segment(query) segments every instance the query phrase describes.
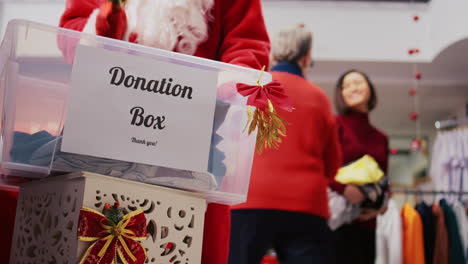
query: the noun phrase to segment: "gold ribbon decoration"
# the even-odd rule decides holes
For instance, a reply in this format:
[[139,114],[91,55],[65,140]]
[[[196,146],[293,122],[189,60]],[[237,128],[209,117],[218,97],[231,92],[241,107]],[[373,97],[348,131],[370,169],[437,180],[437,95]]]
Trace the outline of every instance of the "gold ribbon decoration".
[[[285,121],[278,114],[275,107],[291,112],[293,108],[289,98],[286,94],[283,85],[277,81],[273,81],[267,84],[263,85],[260,83],[265,67],[263,67],[256,85],[252,85],[237,83],[237,89],[240,94],[244,96],[248,96],[247,105],[247,112],[248,118],[246,126],[244,130],[248,127],[248,134],[250,134],[257,129],[256,147],[257,151],[261,154],[265,148],[269,148],[278,149],[279,145],[282,141],[281,137],[286,137],[286,132]],[[251,106],[256,107],[253,112]]]
[[146,251],[139,242],[147,239],[146,224],[146,218],[142,210],[138,210],[119,217],[114,217],[118,214],[117,205],[107,210],[112,212],[113,209],[116,214],[111,214],[104,212],[106,215],[92,209],[85,207],[81,208],[78,226],[78,239],[81,241],[94,242],[86,251],[79,264],[113,264],[117,262],[117,255],[123,264],[143,264],[147,257]]

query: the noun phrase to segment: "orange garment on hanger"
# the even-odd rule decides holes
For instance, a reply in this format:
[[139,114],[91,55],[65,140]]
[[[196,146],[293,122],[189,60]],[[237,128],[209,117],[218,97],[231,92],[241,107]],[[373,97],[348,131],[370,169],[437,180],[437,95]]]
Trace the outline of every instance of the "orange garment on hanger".
[[421,218],[417,211],[408,203],[406,203],[401,211],[403,235],[402,234],[403,244],[403,264],[425,264],[424,246],[423,231],[423,227]]

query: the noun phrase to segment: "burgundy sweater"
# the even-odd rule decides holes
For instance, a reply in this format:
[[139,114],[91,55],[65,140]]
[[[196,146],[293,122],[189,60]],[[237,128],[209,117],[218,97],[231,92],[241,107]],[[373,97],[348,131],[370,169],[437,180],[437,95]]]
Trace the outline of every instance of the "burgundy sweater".
[[[387,172],[389,147],[388,147],[388,137],[369,123],[368,113],[351,112],[344,115],[340,115],[336,117],[339,131],[339,138],[341,146],[343,166],[359,159],[363,156],[367,154],[373,157],[377,162],[386,175]],[[344,192],[345,185],[334,181],[328,185],[335,191],[340,193]]]
[[[340,115],[336,117],[339,133],[339,138],[341,146],[343,166],[356,160],[367,154],[374,158],[386,175],[387,174],[389,151],[388,137],[383,133],[370,124],[368,114],[359,112],[351,112],[344,115]],[[376,225],[376,219],[372,219],[368,221],[361,221],[357,220],[353,223],[359,226],[367,228],[375,229]],[[333,180],[329,185],[331,189],[339,193],[343,193],[346,185],[337,182]]]

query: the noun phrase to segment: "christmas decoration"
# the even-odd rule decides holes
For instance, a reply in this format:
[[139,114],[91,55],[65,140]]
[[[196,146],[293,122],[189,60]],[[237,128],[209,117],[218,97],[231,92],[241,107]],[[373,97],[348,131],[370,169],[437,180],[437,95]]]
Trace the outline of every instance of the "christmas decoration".
[[414,121],[418,120],[418,114],[414,112],[411,112],[410,115],[410,119]]
[[[413,75],[414,79],[413,82],[413,86],[409,89],[408,93],[412,98],[413,107],[412,112],[409,113],[409,118],[414,122],[415,128],[415,138],[421,138],[421,122],[419,114],[420,114],[420,105],[419,86],[419,82],[422,78],[422,72],[418,71],[418,67],[417,63],[413,63]],[[417,55],[421,52],[419,48],[413,46],[413,47],[408,50],[408,55]],[[415,14],[412,16],[413,22],[418,22],[420,19],[419,15]],[[417,141],[411,143],[411,149],[413,149],[417,142]]]
[[[414,122],[415,128],[415,135],[414,139],[410,142],[410,150],[414,152],[420,152],[424,154],[424,155],[428,155],[427,150],[427,142],[421,138],[421,129],[420,106],[420,93],[419,88],[420,80],[422,79],[423,73],[418,70],[418,64],[413,62],[413,74],[414,78],[413,82],[413,86],[409,89],[408,94],[412,97],[413,107],[413,111],[409,114],[409,118]],[[407,51],[409,55],[417,55],[421,52],[419,48],[411,48]],[[414,22],[418,22],[421,18],[415,12],[412,18]]]
[[422,146],[422,141],[419,139],[413,139],[411,142],[411,143],[410,147],[411,151],[416,152],[420,151]]
[[279,264],[278,260],[277,259],[276,255],[265,255],[260,264]]
[[408,54],[411,55],[419,54],[420,52],[421,51],[417,48],[410,48],[412,49],[408,49]]
[[415,75],[415,79],[417,80],[421,80],[422,76],[422,73],[420,72],[416,72]]
[[78,228],[78,240],[83,241],[94,242],[86,251],[79,264],[95,264],[93,263],[107,264],[122,263],[127,264],[143,264],[146,259],[146,251],[138,241],[142,241],[147,239],[146,218],[143,211],[139,210],[126,214],[124,213],[124,209],[119,207],[119,203],[117,202],[112,206],[105,204],[103,213],[85,207],[81,208],[80,212]]
[[[248,120],[246,126],[249,135],[257,128],[256,150],[261,154],[264,148],[271,148],[278,149],[279,143],[282,142],[281,137],[286,137],[286,132],[285,121],[276,113],[275,106],[289,112],[293,110],[292,105],[284,90],[284,87],[276,80],[264,85],[259,84],[265,67],[263,67],[262,72],[258,80],[256,85],[250,85],[239,83],[237,85],[237,90],[243,97],[248,96],[247,104],[249,107],[247,108]],[[250,106],[257,107],[253,112]]]

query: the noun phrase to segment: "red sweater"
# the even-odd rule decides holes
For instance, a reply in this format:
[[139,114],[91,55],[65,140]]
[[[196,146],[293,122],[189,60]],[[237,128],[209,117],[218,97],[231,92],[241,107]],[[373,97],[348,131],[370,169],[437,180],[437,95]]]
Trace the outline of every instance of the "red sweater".
[[[215,0],[211,14],[213,18],[209,24],[209,39],[201,44],[195,53],[196,56],[257,69],[265,65],[268,69],[270,44],[263,18],[260,0]],[[209,204],[205,219],[204,237],[202,259],[202,264],[227,264],[230,226],[229,206],[217,204]],[[60,26],[74,30],[82,31],[91,13],[106,0],[67,0],[66,9],[60,20]],[[60,45],[65,54],[70,41],[59,41]]]
[[341,164],[338,142],[336,124],[328,98],[320,88],[297,75],[284,72],[272,72],[273,78],[283,84],[288,95],[292,100],[295,109],[290,113],[278,109],[278,114],[290,124],[286,126],[287,134],[278,150],[268,149],[261,154],[255,154],[250,182],[247,202],[233,207],[233,209],[270,209],[302,212],[320,216],[325,218],[329,218],[328,200],[326,188],[330,179],[334,178],[337,170]]

